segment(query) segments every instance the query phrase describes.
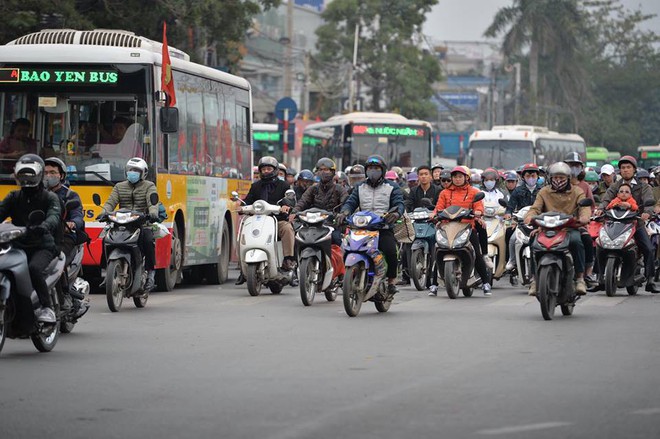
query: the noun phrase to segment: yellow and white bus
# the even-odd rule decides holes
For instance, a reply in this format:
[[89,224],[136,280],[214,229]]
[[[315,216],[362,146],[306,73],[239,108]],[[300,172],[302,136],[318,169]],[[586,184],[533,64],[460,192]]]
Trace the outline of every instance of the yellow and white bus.
[[[156,183],[160,199],[167,209],[168,218],[164,223],[173,234],[156,242],[158,287],[170,291],[180,279],[183,270],[190,270],[193,279],[206,278],[209,283],[225,282],[238,222],[228,203],[232,190],[245,194],[250,186],[252,161],[251,140],[251,89],[247,80],[189,61],[188,55],[174,48],[169,49],[175,86],[178,112],[178,132],[166,135],[161,129],[161,112],[164,102],[161,86],[161,43],[119,30],[46,30],[21,37],[0,47],[0,139],[0,197],[16,187],[12,174],[15,158],[31,150],[44,157],[57,156],[67,164],[69,183],[83,200],[87,229],[92,241],[84,260],[86,277],[100,275],[103,263],[101,241],[97,238],[103,224],[94,221],[100,210],[92,204],[92,194],[97,193],[106,200],[114,183],[125,180],[124,165],[132,156],[141,156],[149,165],[148,178]],[[12,129],[18,119],[28,120],[29,125],[28,139],[17,139]]]

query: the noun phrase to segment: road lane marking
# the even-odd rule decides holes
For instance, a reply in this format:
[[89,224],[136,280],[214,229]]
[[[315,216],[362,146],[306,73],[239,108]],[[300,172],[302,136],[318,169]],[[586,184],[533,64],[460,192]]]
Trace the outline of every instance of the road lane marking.
[[650,408],[637,410],[630,412],[630,414],[643,415],[653,415],[660,414],[660,407],[655,407],[657,408]]
[[484,435],[504,435],[509,434],[526,432],[535,431],[568,426],[573,424],[569,422],[548,422],[542,423],[504,427],[500,428],[488,429],[477,431],[477,434]]

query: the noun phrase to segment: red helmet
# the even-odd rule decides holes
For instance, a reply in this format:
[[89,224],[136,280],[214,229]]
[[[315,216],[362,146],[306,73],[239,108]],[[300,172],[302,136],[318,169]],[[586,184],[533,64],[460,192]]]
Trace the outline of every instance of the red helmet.
[[486,179],[493,178],[496,180],[499,178],[499,174],[497,170],[493,168],[487,168],[483,171],[482,175],[482,179]]
[[521,175],[524,175],[526,171],[527,172],[534,172],[539,173],[539,167],[535,164],[530,163],[524,165],[521,171]]
[[620,168],[622,163],[629,163],[633,165],[636,170],[637,166],[637,161],[634,157],[627,155],[625,156],[624,156],[619,159],[618,166]]
[[451,170],[451,174],[453,174],[457,172],[460,173],[464,174],[468,179],[471,177],[471,173],[469,169],[465,166],[456,166]]

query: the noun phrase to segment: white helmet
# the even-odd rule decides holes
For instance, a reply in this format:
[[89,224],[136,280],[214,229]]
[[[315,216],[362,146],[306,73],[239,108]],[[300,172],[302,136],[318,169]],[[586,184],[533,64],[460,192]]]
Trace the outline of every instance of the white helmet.
[[127,172],[130,170],[136,170],[141,172],[140,180],[144,180],[147,176],[148,168],[146,161],[141,158],[137,157],[132,157],[126,164],[125,171]]

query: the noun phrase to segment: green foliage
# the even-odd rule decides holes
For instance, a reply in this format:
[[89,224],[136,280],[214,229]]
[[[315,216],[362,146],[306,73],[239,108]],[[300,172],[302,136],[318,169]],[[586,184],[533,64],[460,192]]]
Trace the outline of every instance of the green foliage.
[[419,48],[424,45],[420,31],[425,17],[438,0],[333,0],[322,14],[326,23],[317,30],[319,53],[314,66],[316,75],[327,81],[342,80],[336,85],[339,90],[348,90],[348,73],[353,56],[355,26],[360,25],[356,75],[364,94],[369,96],[369,106],[372,111],[397,111],[409,117],[435,118],[436,110],[430,99],[433,93],[431,85],[440,79],[439,66],[436,57]]

